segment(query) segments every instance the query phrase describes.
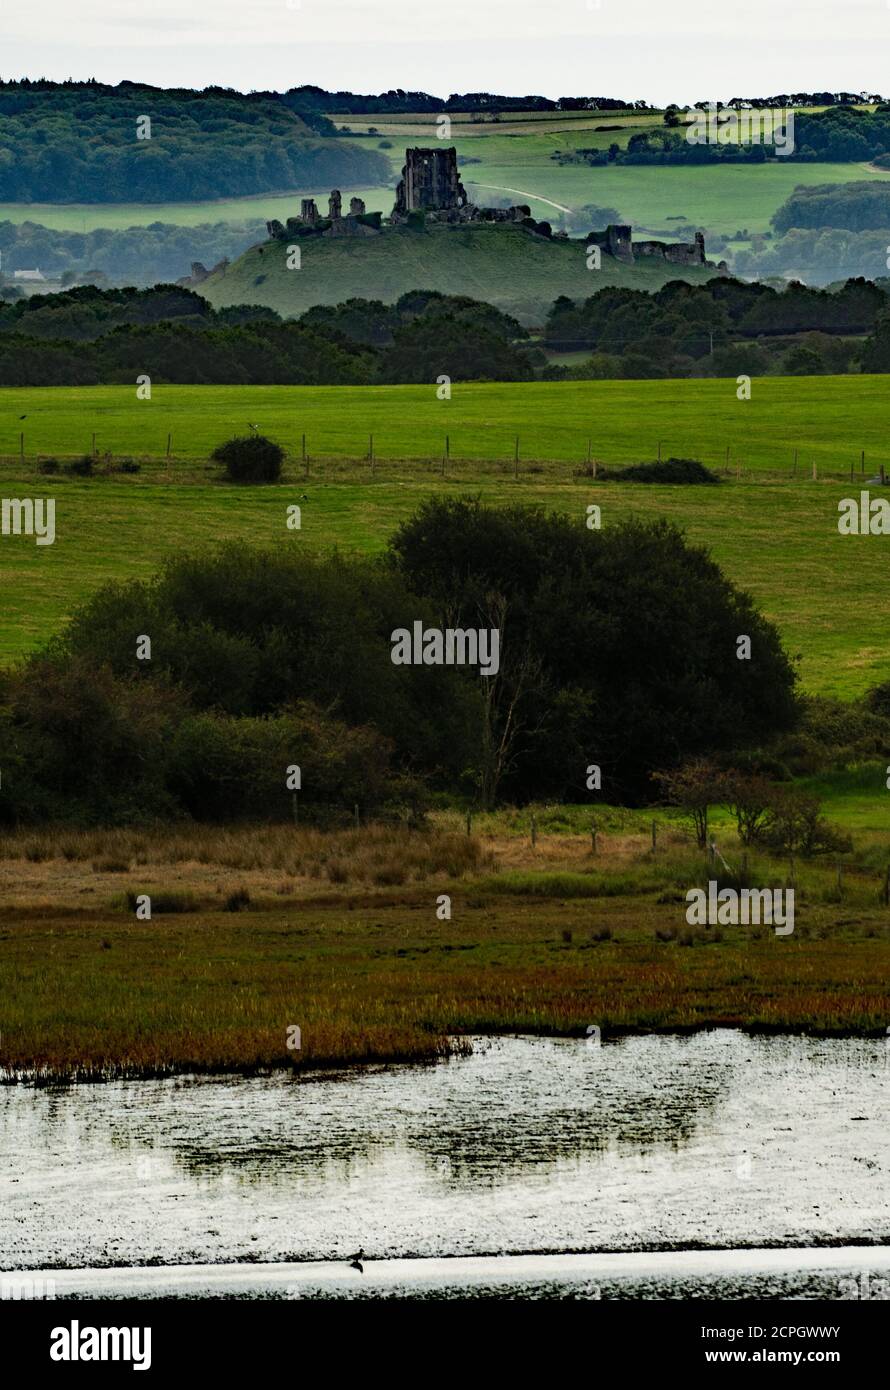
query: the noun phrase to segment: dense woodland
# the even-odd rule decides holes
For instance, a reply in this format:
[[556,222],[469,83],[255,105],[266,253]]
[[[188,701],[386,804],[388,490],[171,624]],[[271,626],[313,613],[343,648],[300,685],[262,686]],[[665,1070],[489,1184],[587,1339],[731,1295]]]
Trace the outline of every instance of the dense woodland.
[[526,332],[515,320],[482,302],[425,291],[410,291],[391,307],[376,301],[352,301],[335,309],[312,309],[298,321],[283,322],[271,309],[246,305],[215,311],[195,292],[170,285],[146,291],[78,288],[61,295],[35,296],[0,308],[0,385],[70,385],[131,382],[144,372],[157,381],[190,384],[352,384],[432,382],[441,372],[456,380],[527,380],[534,375],[533,358],[525,344]]
[[[45,84],[0,83],[0,202],[111,203],[189,201],[242,196],[298,187],[343,186],[361,187],[389,181],[390,165],[381,153],[336,137],[327,119],[298,113],[273,94],[244,95],[216,88],[200,92],[160,89],[129,83],[111,87],[97,83]],[[151,139],[137,139],[137,119],[151,117]]]
[[[310,309],[297,320],[284,321],[270,308],[242,304],[215,311],[197,292],[174,285],[106,290],[92,286],[0,304],[0,385],[77,385],[129,383],[145,372],[155,381],[188,384],[424,384],[444,374],[455,380],[513,380],[616,377],[714,376],[835,373],[890,370],[884,343],[890,318],[890,289],[859,279],[830,292],[793,283],[781,293],[766,285],[716,277],[701,286],[675,280],[655,293],[618,288],[605,289],[581,302],[561,297],[551,307],[541,345],[513,318],[485,302],[423,290],[408,291],[393,305],[363,298]],[[543,349],[556,353],[589,350],[589,359],[569,366],[554,364]]]

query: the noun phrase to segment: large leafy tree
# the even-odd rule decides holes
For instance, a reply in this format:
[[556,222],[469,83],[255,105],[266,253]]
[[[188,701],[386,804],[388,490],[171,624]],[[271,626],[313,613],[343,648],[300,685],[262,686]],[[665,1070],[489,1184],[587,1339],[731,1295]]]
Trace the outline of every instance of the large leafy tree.
[[[691,546],[673,525],[632,521],[600,531],[589,531],[583,521],[520,507],[489,508],[476,499],[434,499],[397,530],[390,547],[390,561],[412,590],[432,600],[444,622],[461,626],[503,625],[498,687],[487,689],[484,742],[501,751],[484,784],[490,801],[497,792],[520,799],[543,794],[586,796],[586,767],[601,766],[604,796],[611,800],[637,799],[651,793],[650,772],[698,756],[757,743],[796,721],[795,674],[775,628],[757,612],[750,597],[728,581],[704,548]],[[750,660],[738,657],[740,637],[750,637]]]

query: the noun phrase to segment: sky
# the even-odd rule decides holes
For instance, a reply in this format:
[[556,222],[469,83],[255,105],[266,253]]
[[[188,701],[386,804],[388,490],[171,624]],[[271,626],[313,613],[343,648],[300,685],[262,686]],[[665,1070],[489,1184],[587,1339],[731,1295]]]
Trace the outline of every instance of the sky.
[[417,0],[73,0],[0,0],[0,76],[142,81],[161,86],[225,85],[239,90],[282,89],[307,83],[337,90],[373,92],[399,87],[446,96],[452,92],[482,90],[513,94],[616,96],[659,104],[803,90],[890,90],[890,0],[700,0],[695,5],[676,0]]

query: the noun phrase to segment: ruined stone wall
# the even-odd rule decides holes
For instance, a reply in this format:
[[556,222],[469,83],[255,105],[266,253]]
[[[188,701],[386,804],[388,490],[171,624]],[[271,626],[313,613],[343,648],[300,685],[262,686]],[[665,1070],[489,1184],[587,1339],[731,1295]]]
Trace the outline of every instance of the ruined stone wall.
[[697,232],[693,243],[670,243],[658,240],[632,241],[632,229],[629,225],[611,224],[602,231],[594,230],[588,234],[586,240],[589,245],[596,245],[617,259],[629,262],[637,259],[657,258],[673,264],[688,265],[707,265],[703,233]]

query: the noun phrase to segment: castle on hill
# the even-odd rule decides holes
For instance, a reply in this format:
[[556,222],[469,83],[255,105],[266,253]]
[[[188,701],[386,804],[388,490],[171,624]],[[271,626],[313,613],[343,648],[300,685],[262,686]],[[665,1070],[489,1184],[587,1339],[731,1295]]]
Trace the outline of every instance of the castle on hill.
[[[504,208],[481,207],[471,202],[459,176],[456,147],[412,147],[405,150],[405,163],[397,186],[395,203],[386,225],[392,226],[411,225],[419,220],[446,225],[463,225],[482,222],[521,224],[548,237],[552,235],[549,224],[534,221],[529,206],[522,204]],[[341,191],[336,189],[329,195],[327,216],[322,215],[314,198],[302,198],[300,216],[287,219],[286,224],[274,219],[266,224],[269,235],[274,239],[305,235],[369,237],[379,235],[384,226],[381,213],[367,214],[363,199],[351,197],[348,213],[343,211]],[[632,241],[632,226],[612,223],[603,230],[592,230],[583,240],[620,262],[631,264],[646,259],[659,259],[671,264],[726,269],[723,261],[718,265],[706,259],[704,235],[698,231],[691,243],[676,243],[657,240]],[[555,233],[565,240],[566,233]]]

